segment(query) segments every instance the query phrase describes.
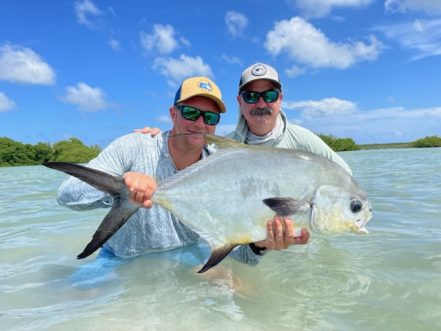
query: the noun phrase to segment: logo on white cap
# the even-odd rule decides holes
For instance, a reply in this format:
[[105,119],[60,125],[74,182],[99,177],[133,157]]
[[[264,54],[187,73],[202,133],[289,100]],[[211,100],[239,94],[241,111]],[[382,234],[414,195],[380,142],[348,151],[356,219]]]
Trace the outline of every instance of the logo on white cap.
[[252,75],[257,76],[262,76],[266,74],[267,72],[267,71],[266,67],[262,64],[258,64],[254,66],[251,71]]

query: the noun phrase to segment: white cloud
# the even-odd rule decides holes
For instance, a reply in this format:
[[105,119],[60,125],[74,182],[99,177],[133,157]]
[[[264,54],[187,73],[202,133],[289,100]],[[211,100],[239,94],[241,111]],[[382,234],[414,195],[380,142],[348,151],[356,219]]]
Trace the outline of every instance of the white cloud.
[[204,63],[202,58],[198,56],[194,57],[186,56],[188,55],[181,54],[180,58],[157,58],[154,63],[153,68],[160,71],[159,72],[166,78],[169,85],[174,87],[180,84],[182,80],[191,76],[199,75],[204,76],[212,77],[213,75],[210,66]]
[[386,0],[384,5],[386,12],[393,13],[399,12],[400,13],[405,13],[409,11],[421,11],[429,15],[436,15],[441,14],[441,1],[437,0]]
[[413,58],[414,60],[429,56],[437,55],[441,55],[441,19],[420,19],[409,22],[376,27],[375,29],[382,32],[386,37],[398,43],[404,48],[412,49],[416,51],[416,54]]
[[234,38],[238,37],[238,36],[242,35],[243,31],[246,27],[248,25],[248,21],[247,17],[240,13],[235,11],[228,11],[225,16],[225,23],[228,31],[230,35]]
[[287,77],[296,77],[302,75],[306,73],[306,69],[299,67],[294,65],[294,66],[285,70],[285,75],[286,73]]
[[290,110],[299,110],[302,112],[302,116],[309,117],[319,117],[328,116],[351,113],[357,109],[357,105],[353,102],[336,98],[325,98],[320,100],[312,100],[293,102],[283,102],[283,108]]
[[228,56],[224,54],[222,54],[221,58],[227,62],[227,63],[232,64],[236,64],[240,66],[242,66],[242,62],[239,57],[233,56]]
[[168,124],[172,124],[172,120],[171,120],[170,116],[164,115],[158,116],[156,120],[160,123]]
[[145,53],[149,53],[156,52],[162,55],[170,54],[172,52],[180,46],[180,44],[189,46],[189,42],[184,38],[177,39],[175,29],[171,25],[167,25],[155,24],[153,27],[153,34],[147,34],[143,32],[140,33],[140,41]]
[[290,121],[299,123],[303,126],[315,132],[333,135],[339,137],[348,137],[353,138],[356,142],[361,144],[368,143],[376,143],[399,142],[413,141],[420,138],[431,135],[436,135],[441,136],[441,107],[424,108],[416,109],[406,109],[402,107],[396,107],[392,108],[387,108],[370,110],[350,109],[345,112],[339,112],[329,113],[325,116],[320,116],[320,111],[313,116],[308,116],[311,114],[298,113],[287,110],[287,114]]
[[113,38],[110,38],[108,42],[110,47],[116,52],[119,51],[121,51],[121,46],[120,41]]
[[372,61],[377,58],[382,48],[382,43],[374,36],[369,36],[369,43],[364,43],[359,41],[355,41],[343,43],[331,42],[322,32],[300,17],[295,17],[290,20],[285,20],[277,22],[272,30],[267,33],[266,40],[264,46],[272,55],[277,55],[285,53],[293,60],[308,66],[315,68],[331,67],[341,69],[345,69],[352,66],[359,61]]
[[12,109],[16,106],[15,102],[7,97],[4,93],[0,92],[0,112],[4,112],[8,111]]
[[106,101],[104,92],[99,88],[94,88],[84,83],[80,82],[75,86],[70,86],[66,87],[66,94],[62,98],[65,102],[79,106],[80,109],[86,111],[96,111],[104,109],[109,107],[109,105]]
[[79,24],[84,25],[88,27],[93,27],[93,23],[91,22],[90,17],[92,16],[96,17],[102,15],[101,11],[97,8],[93,2],[89,0],[82,0],[84,1],[79,1],[75,2],[74,7],[75,12],[77,17],[77,20]]
[[375,0],[289,0],[287,1],[293,4],[301,10],[303,16],[311,18],[316,18],[323,17],[329,15],[334,8],[360,8],[368,5]]
[[6,80],[12,82],[47,85],[54,84],[56,75],[51,67],[41,59],[39,55],[29,48],[25,48],[17,45],[11,45],[7,44],[0,47],[0,80]]

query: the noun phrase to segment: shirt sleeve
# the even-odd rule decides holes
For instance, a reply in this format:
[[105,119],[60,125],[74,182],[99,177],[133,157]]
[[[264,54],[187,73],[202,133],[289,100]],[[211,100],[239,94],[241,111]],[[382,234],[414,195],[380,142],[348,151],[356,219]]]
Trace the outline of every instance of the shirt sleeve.
[[303,149],[319,155],[321,155],[329,159],[338,164],[350,174],[352,175],[352,171],[348,165],[343,159],[343,158],[334,151],[318,136],[312,132],[305,128],[297,126],[293,126],[292,123],[288,128],[284,141],[277,147],[298,148]]
[[229,255],[238,261],[246,264],[254,266],[257,265],[260,261],[263,255],[256,255],[252,250],[248,244],[246,245],[241,245],[235,248]]

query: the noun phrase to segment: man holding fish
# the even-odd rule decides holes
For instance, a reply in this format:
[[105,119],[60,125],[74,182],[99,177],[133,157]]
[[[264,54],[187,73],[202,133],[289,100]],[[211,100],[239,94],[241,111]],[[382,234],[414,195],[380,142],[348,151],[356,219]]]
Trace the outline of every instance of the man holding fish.
[[[351,170],[344,160],[336,153],[318,136],[305,128],[289,123],[285,114],[281,109],[281,105],[283,97],[282,86],[278,73],[272,66],[262,63],[255,63],[244,70],[241,75],[237,99],[239,107],[239,119],[235,131],[230,133],[227,137],[246,144],[274,147],[289,148],[308,151],[325,157],[335,162],[351,174]],[[265,243],[256,243],[251,246],[257,254],[267,248],[272,249],[283,249],[296,242],[287,238],[292,238],[292,221],[276,218],[267,223],[267,229],[268,237]],[[145,127],[134,131],[155,135],[161,132],[156,128]],[[303,229],[302,236],[306,235],[307,230]],[[278,241],[277,238],[284,238]]]
[[[104,239],[94,240],[99,246],[86,249],[78,258],[87,257],[103,244],[103,250],[120,257],[126,258],[156,251],[167,250],[198,243],[199,235],[177,219],[172,213],[157,205],[153,205],[152,200],[158,182],[162,182],[167,178],[205,158],[213,152],[212,148],[206,145],[202,133],[213,134],[222,114],[226,111],[219,89],[214,82],[205,77],[192,77],[184,81],[178,90],[173,104],[169,110],[173,125],[172,130],[154,136],[137,134],[130,134],[117,139],[101,152],[98,157],[90,161],[87,166],[116,176],[121,176],[130,193],[132,204],[118,209],[118,215],[111,215],[116,220],[131,218],[125,223],[123,222],[110,232],[106,226],[100,231],[106,235]],[[306,244],[309,238],[309,232],[303,228],[296,237],[292,220],[277,217],[267,223],[267,240],[239,246],[229,254],[240,261],[253,265],[257,264],[265,249],[285,249],[294,244]],[[86,210],[99,207],[108,207],[118,203],[109,195],[71,176],[59,187],[58,202],[62,205],[77,210]],[[264,100],[268,97],[265,91]],[[268,99],[268,103],[276,101]]]

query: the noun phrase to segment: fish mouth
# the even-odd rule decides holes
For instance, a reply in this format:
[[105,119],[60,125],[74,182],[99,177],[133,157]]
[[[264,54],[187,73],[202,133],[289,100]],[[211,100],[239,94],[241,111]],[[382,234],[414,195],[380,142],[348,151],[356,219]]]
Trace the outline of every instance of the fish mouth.
[[365,220],[359,219],[356,222],[356,223],[354,231],[355,233],[364,234],[368,234],[369,232],[366,228],[365,226],[369,220]]

